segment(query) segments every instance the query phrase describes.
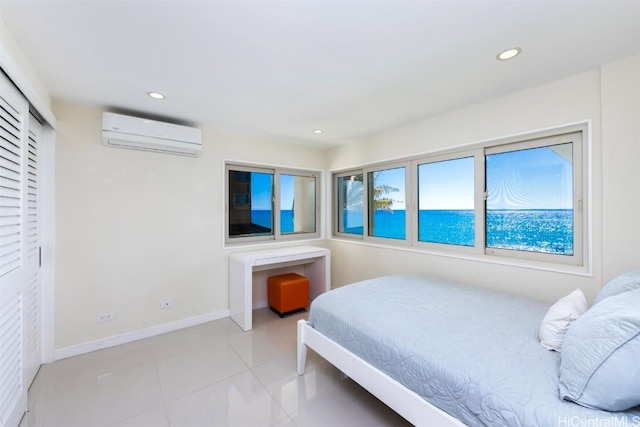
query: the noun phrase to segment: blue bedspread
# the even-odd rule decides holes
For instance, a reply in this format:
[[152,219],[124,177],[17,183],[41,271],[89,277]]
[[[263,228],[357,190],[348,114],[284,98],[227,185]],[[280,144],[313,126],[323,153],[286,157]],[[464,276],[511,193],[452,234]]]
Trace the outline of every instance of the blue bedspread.
[[546,350],[538,342],[539,326],[549,306],[531,300],[421,276],[399,275],[378,278],[348,285],[321,295],[312,302],[309,319],[310,326],[337,342],[435,405],[470,426],[527,426],[538,427],[609,426],[640,427],[640,407],[620,414],[588,409],[560,399],[558,389],[559,353]]

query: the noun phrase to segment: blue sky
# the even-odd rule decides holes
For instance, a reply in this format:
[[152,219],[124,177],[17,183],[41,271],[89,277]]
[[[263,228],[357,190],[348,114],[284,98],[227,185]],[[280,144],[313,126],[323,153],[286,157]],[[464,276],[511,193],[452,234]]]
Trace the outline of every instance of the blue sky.
[[273,174],[252,172],[251,175],[251,210],[271,210],[271,205],[273,178]]
[[545,147],[487,156],[487,186],[489,193],[487,204],[488,209],[571,209],[573,205],[573,162],[566,159],[571,157],[570,144],[564,144],[553,149]]
[[[488,194],[487,209],[571,209],[573,205],[573,165],[571,161],[570,143],[552,148],[543,147],[486,156],[486,177]],[[474,209],[473,183],[474,179],[474,165],[473,158],[464,158],[421,165],[419,176],[419,209],[440,209],[444,210],[463,209]]]
[[[273,175],[265,173],[252,173],[252,181],[251,190],[252,188],[251,201],[253,210],[270,210],[271,206]],[[281,187],[280,198],[281,209],[290,210],[293,204],[294,188],[294,175],[283,175],[280,175],[280,183]]]
[[291,210],[293,204],[294,194],[294,188],[295,176],[291,175],[286,175],[280,174],[280,185],[281,189],[280,194],[280,200],[281,210]]
[[449,210],[474,209],[474,157],[464,158],[419,165],[419,210]]
[[[487,186],[489,193],[487,203],[488,209],[571,209],[573,205],[573,166],[570,160],[569,144],[553,149],[545,147],[517,151],[487,156]],[[441,210],[474,209],[474,162],[472,157],[419,165],[419,209],[437,209]],[[405,174],[404,167],[378,171],[375,186],[384,184],[401,190],[386,195],[394,200],[393,209],[405,210]],[[271,198],[272,174],[252,173],[252,209],[265,210],[271,208]],[[281,175],[281,209],[290,210],[293,202],[294,176]]]

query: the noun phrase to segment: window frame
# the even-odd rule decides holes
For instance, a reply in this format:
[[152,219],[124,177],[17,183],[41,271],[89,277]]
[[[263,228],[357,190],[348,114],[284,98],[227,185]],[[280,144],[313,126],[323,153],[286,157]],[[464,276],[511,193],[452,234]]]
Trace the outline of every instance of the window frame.
[[[420,157],[411,161],[411,168],[415,171],[416,177],[416,188],[414,205],[416,208],[415,223],[413,228],[416,232],[411,235],[414,240],[413,246],[434,251],[448,251],[461,254],[474,254],[479,255],[483,254],[482,246],[484,246],[484,237],[485,212],[481,207],[484,203],[484,184],[483,149],[481,148],[472,149]],[[419,225],[418,221],[419,211],[419,173],[418,168],[420,165],[460,159],[473,158],[474,170],[474,246],[466,246],[451,244],[421,241],[419,239]]]
[[[320,186],[321,174],[317,172],[287,168],[278,168],[275,176],[274,185],[278,191],[274,191],[275,205],[275,210],[277,210],[277,218],[274,216],[274,222],[277,221],[278,227],[278,231],[282,239],[293,240],[301,238],[307,238],[310,236],[320,236]],[[315,179],[314,210],[314,232],[292,232],[282,233],[281,226],[281,175],[311,178]]]
[[[363,240],[373,242],[395,245],[405,245],[407,240],[411,238],[413,231],[412,227],[413,221],[413,209],[407,209],[411,206],[412,182],[412,175],[410,161],[405,161],[401,162],[390,162],[378,164],[371,167],[367,167],[363,169],[363,193],[365,210],[363,213]],[[372,214],[369,210],[369,174],[381,171],[403,168],[405,168],[405,187],[404,191],[405,209],[405,239],[400,239],[374,236],[370,234],[370,221],[369,219]]]
[[[408,249],[449,256],[477,259],[485,261],[530,266],[544,266],[548,268],[577,268],[590,271],[591,253],[590,193],[592,189],[589,177],[590,171],[591,121],[586,121],[543,130],[469,144],[408,157],[391,162],[371,163],[355,169],[332,171],[333,192],[332,197],[332,206],[338,206],[337,185],[339,177],[362,174],[364,182],[363,219],[363,236],[337,232],[341,208],[332,208],[332,216],[335,224],[332,230],[332,238],[362,241],[383,246],[404,247]],[[486,156],[501,152],[519,151],[523,149],[556,145],[573,141],[573,255],[558,254],[508,249],[488,248],[486,240]],[[475,246],[470,246],[418,241],[418,217],[419,213],[418,198],[418,165],[474,156],[474,184]],[[367,172],[407,165],[406,172],[406,236],[405,240],[368,236],[368,223]]]
[[[572,149],[573,181],[572,208],[573,212],[573,256],[540,252],[524,251],[487,247],[485,240],[485,254],[489,256],[496,256],[508,258],[528,259],[533,261],[548,262],[557,264],[582,265],[584,246],[583,240],[585,236],[584,231],[584,212],[585,200],[583,162],[584,134],[579,131],[565,132],[555,135],[546,135],[524,141],[489,147],[485,148],[485,156],[490,155],[564,144],[569,142],[573,143]],[[485,192],[485,204],[487,195]],[[485,206],[485,214],[487,211]]]
[[[225,245],[232,246],[247,244],[262,244],[271,242],[315,239],[321,237],[322,179],[322,172],[315,170],[247,163],[236,161],[224,161],[224,239]],[[267,235],[254,235],[230,236],[230,189],[229,171],[267,173],[272,174],[272,198],[271,202],[272,218],[272,233]],[[315,178],[315,203],[314,216],[315,230],[311,232],[295,232],[281,233],[280,190],[280,175],[289,175],[311,177]]]
[[[366,190],[364,181],[365,177],[361,169],[357,170],[348,170],[333,174],[332,179],[333,197],[335,209],[332,210],[333,222],[333,236],[342,237],[350,239],[363,240],[368,225],[365,210],[366,205],[365,205],[364,201]],[[343,223],[343,210],[341,207],[343,201],[339,182],[340,178],[350,177],[355,175],[362,175],[362,199],[363,197],[362,208],[363,234],[348,233],[342,232],[340,230]]]

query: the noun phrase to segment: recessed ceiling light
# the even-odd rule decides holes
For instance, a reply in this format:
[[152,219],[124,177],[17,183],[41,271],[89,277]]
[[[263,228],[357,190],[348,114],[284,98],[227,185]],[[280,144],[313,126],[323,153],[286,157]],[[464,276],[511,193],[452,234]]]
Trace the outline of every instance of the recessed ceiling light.
[[323,132],[324,131],[320,129],[317,129],[313,130],[313,133],[316,134],[322,134]]
[[149,96],[155,99],[163,99],[166,97],[162,94],[157,92],[148,92],[148,96]]
[[516,48],[511,48],[504,51],[503,51],[497,55],[497,59],[500,60],[507,60],[511,59],[515,57],[521,53],[521,48],[515,47]]

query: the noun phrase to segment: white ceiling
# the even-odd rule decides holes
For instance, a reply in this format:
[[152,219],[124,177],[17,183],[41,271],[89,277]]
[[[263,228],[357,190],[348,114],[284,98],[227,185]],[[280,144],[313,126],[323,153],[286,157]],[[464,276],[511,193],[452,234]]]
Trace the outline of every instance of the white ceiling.
[[[120,1],[0,0],[0,15],[54,98],[184,122],[206,128],[284,141],[325,145],[341,144],[451,110],[565,77],[623,57],[640,53],[640,0],[472,1],[325,1],[321,0],[259,1],[170,1],[138,0]],[[515,46],[522,47],[522,54],[509,62],[496,61],[497,52]],[[163,92],[167,99],[158,102],[145,95],[149,91]],[[320,136],[312,132],[317,128],[325,130]]]

